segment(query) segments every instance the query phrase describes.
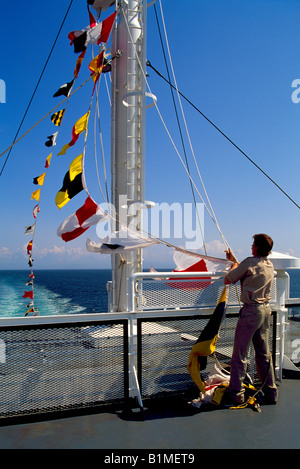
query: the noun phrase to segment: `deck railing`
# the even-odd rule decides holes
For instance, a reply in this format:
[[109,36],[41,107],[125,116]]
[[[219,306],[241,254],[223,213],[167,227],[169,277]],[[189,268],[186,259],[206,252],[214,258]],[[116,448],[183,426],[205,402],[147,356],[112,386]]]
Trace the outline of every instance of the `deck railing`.
[[[136,398],[141,406],[145,397],[184,391],[193,385],[186,368],[189,352],[214,309],[223,286],[222,277],[213,273],[205,273],[207,278],[203,280],[203,274],[193,274],[193,279],[185,280],[183,274],[158,273],[153,275],[137,274],[131,278],[132,311],[116,313],[82,314],[66,316],[45,316],[14,318],[4,318],[0,320],[0,417],[40,414],[70,409],[87,408],[118,402],[124,404],[131,398]],[[277,276],[272,289],[273,324],[271,330],[270,343],[275,365],[277,379],[281,379],[284,350],[284,334],[286,318],[285,297],[282,287],[286,285],[286,279]],[[239,307],[237,291],[230,292],[226,316],[221,329],[216,349],[218,362],[224,367],[230,363],[235,325],[237,320]],[[255,379],[255,363],[253,349],[249,354],[249,374]],[[165,294],[168,289],[179,299],[170,307],[166,302]],[[202,288],[200,294],[196,289],[198,282],[206,282],[206,288]],[[211,371],[215,363],[211,360],[206,371]],[[159,296],[162,301],[158,306]]]

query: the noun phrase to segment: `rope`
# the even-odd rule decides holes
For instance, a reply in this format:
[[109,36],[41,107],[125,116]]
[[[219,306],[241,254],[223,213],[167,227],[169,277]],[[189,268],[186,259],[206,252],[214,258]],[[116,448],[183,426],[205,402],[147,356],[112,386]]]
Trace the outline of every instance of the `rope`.
[[[210,212],[210,211],[205,201],[201,195],[186,166],[173,140],[165,122],[160,112],[156,102],[154,102],[156,109],[164,127],[169,138],[174,148],[174,149],[178,156],[180,161],[188,176],[195,189],[207,211],[209,215],[212,219],[215,224],[217,229],[219,232],[225,246],[227,246],[227,250],[230,247],[222,232],[214,214]],[[137,58],[140,68],[148,90],[152,94],[151,90],[141,63],[140,62],[134,43],[132,39],[125,13],[124,13],[124,18],[128,31],[129,37],[135,49],[135,54]]]
[[[197,187],[184,163],[178,150],[163,119],[161,114],[156,103],[155,104],[158,113],[167,133],[178,156],[184,168],[187,173],[189,178],[201,200],[206,208],[208,213],[212,219],[215,223],[223,239],[224,239],[223,235],[214,217],[210,212],[206,204]],[[51,114],[76,92],[88,82],[90,81],[97,72],[91,76],[67,97],[58,104],[45,115],[20,137],[16,140],[6,149],[0,154],[0,157],[13,147],[15,145],[37,126],[46,118]],[[176,249],[179,247],[156,237],[151,237],[168,247],[172,247]],[[145,81],[148,88],[151,94],[151,90],[146,77],[145,73],[141,64],[138,58],[139,64]],[[124,14],[125,21],[130,34],[129,26],[126,20],[126,16]],[[141,231],[149,236],[149,233],[142,230]],[[111,217],[112,219],[117,220],[117,213],[115,218]],[[108,202],[104,197],[104,201],[105,199],[108,204]],[[228,247],[230,245],[227,243]],[[138,56],[135,50],[136,55]]]
[[260,407],[259,404],[255,404],[255,399],[257,395],[261,392],[266,384],[270,370],[271,366],[271,353],[269,353],[269,363],[268,370],[266,374],[266,376],[259,389],[257,389],[255,393],[247,399],[244,403],[237,406],[230,407],[231,410],[240,409],[246,408],[248,404],[250,405],[254,405],[255,409],[259,411]]
[[118,297],[117,312],[119,312],[120,306],[120,298],[121,294],[122,282],[123,276],[124,266],[126,263],[126,259],[123,258],[120,253],[120,263],[118,268],[121,268],[121,273],[119,285]]
[[6,152],[12,148],[37,126],[46,118],[51,114],[67,100],[76,92],[92,79],[95,74],[93,74],[75,90],[69,94],[69,96],[65,98],[57,105],[50,111],[46,114],[29,129],[20,137],[16,140],[0,154],[0,157],[4,155]]
[[[75,93],[91,80],[97,72],[92,75],[76,89],[72,92],[58,104],[45,115],[28,130],[20,137],[16,140],[5,150],[0,154],[0,158],[4,154],[9,150],[22,139],[31,131],[37,126],[46,118],[51,114]],[[212,214],[211,214],[193,180],[188,169],[186,167],[174,142],[161,115],[156,104],[158,113],[168,134],[177,154],[189,177],[191,182],[195,188],[198,194],[206,208],[209,214],[215,222]],[[171,247],[178,250],[178,246],[174,245],[159,238],[151,235],[147,232],[141,229],[141,232],[148,236],[150,236],[154,239],[168,247]],[[141,68],[143,76],[150,92],[151,92],[149,85],[147,81],[145,73],[138,58],[140,68]],[[114,218],[111,214],[110,216],[115,222],[118,218],[116,213]],[[107,193],[107,200],[104,196],[102,191],[103,198],[109,206],[108,197]],[[127,227],[129,232],[135,233],[136,232]],[[84,153],[86,149],[86,136],[85,138],[85,144]],[[125,15],[124,15],[127,26],[129,30]],[[197,256],[197,254],[193,252],[190,253]],[[88,193],[86,186],[85,189]],[[135,51],[135,52],[137,56],[137,52]],[[98,112],[99,114],[99,107]]]
[[[73,0],[71,0],[60,27],[55,39],[48,56],[46,61],[39,78],[32,95],[29,102],[22,119],[18,129],[14,138],[13,143],[4,153],[9,149],[9,152],[5,160],[1,170],[0,175],[1,176],[8,160],[10,156],[12,149],[15,143],[22,126],[30,107],[41,80],[43,76],[55,46],[61,31],[66,19],[73,2]],[[3,154],[3,152],[0,156],[0,158]]]
[[[109,199],[108,193],[107,178],[105,161],[103,141],[102,137],[102,133],[100,120],[99,99],[98,101],[100,84],[102,76],[101,72],[95,91],[96,93],[96,101],[94,119],[94,152],[96,171],[97,179],[99,188],[101,193],[104,200],[108,203]],[[96,124],[98,121],[98,131],[100,138],[100,142],[102,158],[102,162],[104,179],[106,195],[106,199],[103,191],[101,183],[98,166],[97,152],[97,148],[96,141],[97,141],[96,134]]]
[[196,167],[201,184],[207,200],[212,214],[213,215],[213,219],[218,229],[224,244],[226,250],[229,246],[221,230],[219,225],[207,192],[196,160],[188,128],[186,121],[185,116],[179,94],[178,93],[178,88],[177,84],[170,51],[164,19],[161,0],[160,1],[160,6],[162,19],[164,27],[166,42],[168,50],[170,63],[172,70],[174,82],[175,82],[178,99],[180,106],[182,115],[184,122],[187,135],[190,147],[193,157],[194,163]]
[[[152,235],[146,231],[141,228],[140,232],[147,236],[168,247],[174,248],[175,250],[179,250],[193,255],[197,257],[203,257],[203,254],[199,254],[186,250],[181,249],[177,246],[166,241],[158,237]],[[205,203],[194,182],[191,177],[189,172],[185,166],[179,153],[174,143],[166,126],[157,107],[157,109],[159,114],[167,132],[180,159],[184,167],[187,172],[192,183],[196,189],[197,192],[207,209],[211,217],[212,217]],[[108,202],[108,195],[106,199],[102,190],[101,190],[102,196],[104,200],[108,205],[111,213],[108,216],[114,221],[120,223],[118,215],[115,211],[113,206]],[[136,50],[135,50],[142,73],[149,90],[151,91],[148,83],[147,82],[146,76],[137,54]],[[136,234],[136,230],[131,229],[129,226],[124,227],[127,229],[129,233]],[[125,23],[126,23],[131,41],[133,42],[131,37],[129,28],[126,20],[126,16],[124,14]],[[220,260],[224,259],[215,258],[213,259]],[[100,189],[101,189],[101,185],[99,185]],[[80,86],[82,86],[86,83],[82,83],[84,84]]]
[[[190,172],[186,151],[182,133],[181,126],[179,120],[177,109],[172,87],[170,87],[171,94],[172,98],[178,126],[181,140],[185,158],[186,163],[188,171]],[[167,71],[169,82],[170,80],[170,75],[168,65],[166,58],[161,32],[156,9],[156,5],[154,3],[154,8],[157,25],[159,33],[160,40],[163,53],[165,64]],[[203,246],[205,254],[207,254],[206,247],[204,240],[203,232],[197,208],[195,194],[193,186],[190,180],[190,184],[193,198],[196,212],[199,226],[201,234]],[[165,34],[166,37],[166,31]],[[170,53],[169,56],[170,59]],[[173,66],[172,69],[173,72]],[[165,23],[164,26],[165,28]],[[169,46],[168,49],[169,51]]]

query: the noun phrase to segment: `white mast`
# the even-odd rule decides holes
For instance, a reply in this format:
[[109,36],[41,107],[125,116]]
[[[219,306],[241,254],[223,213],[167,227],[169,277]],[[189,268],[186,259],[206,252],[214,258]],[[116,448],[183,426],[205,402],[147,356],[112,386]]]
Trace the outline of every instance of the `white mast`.
[[[113,53],[118,50],[122,51],[122,56],[112,62],[112,153],[111,157],[112,189],[112,203],[117,214],[118,219],[112,229],[120,230],[119,221],[128,226],[133,226],[136,230],[141,230],[141,206],[144,202],[144,171],[145,149],[145,82],[141,66],[145,72],[146,65],[145,46],[145,16],[147,8],[144,0],[120,0],[119,7],[118,27],[113,30]],[[142,250],[137,250],[121,256],[117,254],[112,255],[112,311],[129,311],[129,279],[133,273],[142,271]]]

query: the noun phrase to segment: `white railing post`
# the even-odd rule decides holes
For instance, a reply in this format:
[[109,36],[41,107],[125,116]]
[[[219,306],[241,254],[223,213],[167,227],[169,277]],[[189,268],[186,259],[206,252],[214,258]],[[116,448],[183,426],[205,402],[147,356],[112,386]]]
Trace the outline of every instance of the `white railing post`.
[[278,374],[278,378],[281,382],[282,376],[283,363],[285,351],[285,327],[287,323],[286,320],[287,308],[285,307],[286,303],[286,300],[289,295],[286,289],[288,285],[288,273],[284,270],[278,269],[276,275],[276,300],[277,322],[277,326],[276,341],[278,345],[279,349],[277,355],[279,358]]

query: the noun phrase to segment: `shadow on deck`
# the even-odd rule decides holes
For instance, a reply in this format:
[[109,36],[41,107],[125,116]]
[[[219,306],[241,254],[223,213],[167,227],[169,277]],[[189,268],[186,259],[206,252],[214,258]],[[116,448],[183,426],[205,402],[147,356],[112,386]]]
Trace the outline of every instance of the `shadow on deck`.
[[298,379],[284,379],[279,385],[279,398],[276,406],[262,406],[260,414],[249,408],[240,410],[220,409],[207,411],[203,408],[197,409],[189,405],[186,398],[155,399],[145,403],[143,415],[137,408],[126,412],[119,408],[111,408],[87,415],[62,415],[58,418],[32,422],[14,423],[5,422],[0,428],[0,449],[103,449],[102,454],[111,454],[105,450],[174,449],[177,453],[184,449],[194,450],[203,449],[300,449],[299,436],[300,415],[299,396],[300,384]]

